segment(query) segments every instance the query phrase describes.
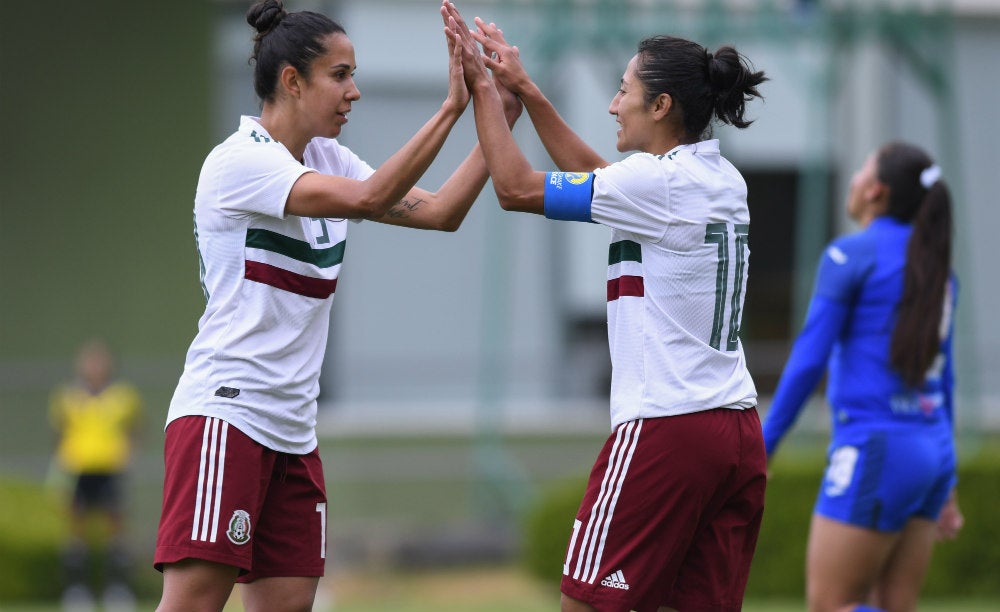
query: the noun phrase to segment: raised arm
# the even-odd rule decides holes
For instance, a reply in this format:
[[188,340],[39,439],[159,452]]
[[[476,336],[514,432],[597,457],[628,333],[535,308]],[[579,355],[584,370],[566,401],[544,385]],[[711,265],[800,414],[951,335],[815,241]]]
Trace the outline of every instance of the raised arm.
[[373,220],[383,223],[413,228],[446,231],[454,231],[458,229],[484,186],[489,176],[484,156],[478,144],[437,192],[431,192],[419,187],[412,188],[405,197],[391,207],[386,214]]
[[477,133],[500,204],[503,209],[544,214],[545,173],[534,171],[518,146],[506,123],[500,94],[489,75],[476,42],[454,5],[446,0],[442,3],[442,14],[448,24],[447,29],[460,49],[465,79],[473,99]]
[[[416,186],[383,216],[374,220],[384,223],[422,229],[432,229],[444,231],[454,231],[458,229],[489,177],[485,159],[478,143],[469,155],[437,192],[430,192]],[[501,99],[508,130],[513,126],[523,109],[521,102],[515,95],[501,85],[496,86]],[[457,49],[454,39],[449,36],[449,48],[453,54]]]
[[452,36],[446,31],[449,53],[449,90],[441,109],[399,150],[388,159],[367,179],[363,181],[313,172],[304,174],[295,182],[286,202],[286,213],[300,216],[380,219],[405,199],[437,155],[455,123],[464,111],[470,98],[463,76],[461,50],[454,44]]
[[479,29],[471,34],[482,46],[484,51],[483,62],[492,72],[494,78],[509,89],[522,100],[534,127],[547,152],[560,170],[574,172],[589,172],[610,164],[580,138],[561,117],[554,107],[528,75],[520,59],[518,48],[507,43],[501,30],[493,23],[487,24],[477,17],[474,21]]

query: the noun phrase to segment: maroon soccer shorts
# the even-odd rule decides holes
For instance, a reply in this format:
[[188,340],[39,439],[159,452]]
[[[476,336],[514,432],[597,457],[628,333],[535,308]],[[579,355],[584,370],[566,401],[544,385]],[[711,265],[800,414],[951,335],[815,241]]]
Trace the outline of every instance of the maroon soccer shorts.
[[236,428],[217,418],[189,416],[175,420],[167,427],[165,445],[165,479],[162,511],[153,566],[162,571],[163,565],[187,558],[196,558],[240,567],[240,582],[250,582],[257,578],[280,576],[323,576],[325,563],[327,504],[322,466],[317,450],[305,455],[294,455],[271,450],[254,441]]
[[763,513],[766,478],[766,455],[757,410],[718,409],[682,415],[625,422],[608,438],[593,468],[574,526],[564,566],[561,591],[571,597],[588,603],[601,612],[654,612],[663,605],[687,612],[739,612]]

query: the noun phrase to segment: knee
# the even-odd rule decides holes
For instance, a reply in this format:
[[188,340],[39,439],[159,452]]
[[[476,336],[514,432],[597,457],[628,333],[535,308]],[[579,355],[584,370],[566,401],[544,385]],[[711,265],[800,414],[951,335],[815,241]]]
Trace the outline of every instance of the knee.
[[222,612],[229,600],[228,596],[221,598],[206,596],[174,596],[164,593],[155,612]]
[[242,585],[241,591],[244,612],[310,612],[313,608],[318,586],[319,579],[315,577],[272,577],[258,579]]
[[163,591],[157,612],[218,612],[222,610],[230,597],[238,571],[235,567],[193,559],[186,559],[180,562],[165,565],[163,576]]

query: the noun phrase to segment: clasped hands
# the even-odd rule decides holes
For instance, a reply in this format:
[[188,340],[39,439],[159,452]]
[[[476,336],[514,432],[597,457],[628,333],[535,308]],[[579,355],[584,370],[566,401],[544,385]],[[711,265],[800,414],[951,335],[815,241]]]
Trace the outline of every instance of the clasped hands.
[[463,75],[470,92],[478,86],[489,82],[493,84],[500,95],[506,115],[511,119],[519,115],[523,106],[519,97],[531,82],[520,60],[518,48],[509,44],[505,39],[502,30],[493,23],[486,23],[478,17],[475,18],[476,30],[470,30],[455,5],[448,0],[444,0],[440,9],[447,34],[461,51]]

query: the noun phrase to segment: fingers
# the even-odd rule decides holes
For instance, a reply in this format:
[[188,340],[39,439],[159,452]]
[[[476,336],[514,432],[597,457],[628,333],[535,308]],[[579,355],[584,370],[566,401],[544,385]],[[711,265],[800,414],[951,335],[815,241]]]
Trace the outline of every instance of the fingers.
[[465,27],[463,23],[458,22],[450,15],[449,20],[450,23],[449,28],[455,38],[457,45],[472,56],[479,56],[479,49],[469,30]]
[[478,17],[476,17],[474,21],[477,26],[484,34],[486,36],[504,46],[509,46],[503,35],[502,30],[496,26],[496,24],[492,22],[488,24]]
[[463,39],[469,30],[458,10],[452,2],[444,0],[442,4],[442,13],[447,15],[449,19],[454,21],[461,29],[459,32],[463,34]]
[[[489,32],[498,36],[497,40],[485,35],[480,27],[474,30],[468,28],[454,4],[447,0],[443,0],[441,10],[447,28],[460,50],[460,54],[464,63],[464,70],[467,78],[479,79],[477,73],[481,71],[485,74],[490,70],[500,67],[503,60],[503,55],[512,53],[502,38],[502,33],[492,24],[486,26]],[[481,22],[480,18],[476,18],[477,23]]]
[[475,22],[477,26],[477,30],[472,30],[472,35],[475,40],[482,45],[486,55],[493,59],[496,59],[503,55],[505,55],[512,49],[503,36],[502,31],[498,28],[493,23],[487,24],[478,17],[476,17]]
[[441,4],[441,13],[445,23],[445,30],[448,34],[449,40],[450,61],[456,66],[453,70],[453,74],[463,81],[470,92],[475,84],[489,78],[488,68],[483,63],[480,48],[469,29],[465,24],[453,3],[446,0]]

